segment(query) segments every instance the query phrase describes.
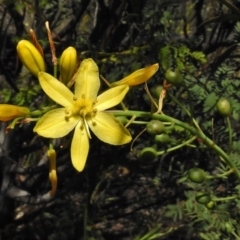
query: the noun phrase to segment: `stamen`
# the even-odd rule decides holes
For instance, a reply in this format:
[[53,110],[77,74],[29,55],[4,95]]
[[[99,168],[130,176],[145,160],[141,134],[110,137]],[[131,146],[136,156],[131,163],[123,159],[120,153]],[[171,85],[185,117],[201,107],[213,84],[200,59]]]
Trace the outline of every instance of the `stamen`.
[[70,109],[65,109],[66,118],[67,116],[68,118],[72,116],[72,110]]
[[91,136],[88,125],[85,118],[83,118],[85,127],[88,135],[89,139],[91,139]]
[[79,112],[80,115],[82,116],[86,115],[84,113],[84,107],[82,107]]

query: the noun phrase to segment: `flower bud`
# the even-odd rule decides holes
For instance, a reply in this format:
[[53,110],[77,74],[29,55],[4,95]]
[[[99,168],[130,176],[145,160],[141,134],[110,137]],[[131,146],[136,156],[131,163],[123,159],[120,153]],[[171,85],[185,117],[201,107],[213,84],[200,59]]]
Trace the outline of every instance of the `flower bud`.
[[77,53],[76,49],[72,47],[68,47],[68,48],[64,50],[60,58],[59,64],[61,81],[66,85],[71,79],[73,75],[74,71],[76,67],[77,61]]
[[42,56],[35,46],[30,42],[26,40],[21,40],[17,45],[17,49],[18,55],[20,59],[23,64],[33,75],[37,77],[39,72],[41,71],[45,71],[45,64],[44,60]]
[[51,184],[52,188],[50,192],[51,197],[52,196],[55,194],[57,187],[57,181],[56,164],[56,151],[53,149],[49,149],[47,153],[49,160],[49,164],[50,162],[49,167],[50,165],[49,170],[49,177]]
[[30,112],[28,108],[24,107],[15,106],[15,105],[4,104],[0,104],[0,121],[8,121],[14,119],[18,117],[24,117],[28,116]]
[[155,64],[154,64],[145,68],[140,69],[136,71],[124,78],[118,81],[114,82],[109,86],[112,87],[113,87],[121,85],[135,86],[143,83],[147,81],[155,74],[159,67],[159,64],[157,63]]

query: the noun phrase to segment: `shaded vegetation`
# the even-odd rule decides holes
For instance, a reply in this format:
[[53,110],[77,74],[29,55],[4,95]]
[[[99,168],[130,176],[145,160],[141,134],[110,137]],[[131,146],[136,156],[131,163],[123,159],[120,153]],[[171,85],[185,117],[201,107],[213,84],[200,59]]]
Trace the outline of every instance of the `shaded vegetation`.
[[[20,39],[30,39],[28,34],[30,27],[34,30],[43,47],[48,73],[53,73],[50,49],[44,23],[49,20],[58,58],[67,46],[74,46],[78,52],[78,61],[91,57],[97,62],[101,75],[111,83],[138,69],[159,62],[159,70],[148,83],[151,94],[157,103],[167,69],[178,70],[184,79],[184,84],[168,88],[162,111],[167,115],[200,128],[213,141],[211,146],[204,145],[202,139],[197,137],[193,142],[185,143],[196,136],[182,126],[166,124],[169,141],[157,140],[145,131],[134,143],[132,149],[127,145],[117,147],[104,144],[92,135],[91,147],[86,166],[83,172],[79,173],[72,166],[69,151],[72,135],[53,141],[57,156],[58,188],[54,197],[50,197],[49,192],[51,187],[48,177],[48,159],[46,153],[49,141],[33,133],[34,122],[16,125],[15,129],[6,129],[9,123],[0,123],[0,235],[2,239],[33,239],[136,240],[165,239],[240,239],[239,216],[239,180],[233,173],[233,168],[220,156],[211,150],[217,145],[221,147],[240,171],[240,146],[239,138],[240,100],[239,44],[240,36],[240,3],[236,0],[187,0],[183,1],[171,0],[128,0],[116,1],[112,0],[24,1],[1,1],[0,6],[1,17],[0,26],[1,41],[0,48],[0,103],[7,103],[30,107],[33,110],[44,108],[45,97],[37,80],[23,67],[16,53],[16,45]],[[143,85],[131,88],[124,102],[129,109],[149,112],[153,107]],[[216,110],[216,104],[221,97],[227,98],[231,105],[231,114],[225,119]],[[193,183],[188,176],[188,171],[194,167],[202,168],[208,177],[201,183]],[[159,153],[157,157],[142,160],[138,153],[146,147],[152,147]],[[151,119],[145,118],[145,124],[132,124],[128,127],[134,139]],[[211,201],[201,205],[196,195],[199,191],[210,197]],[[185,144],[174,151],[167,150]],[[102,90],[109,88],[102,82]]]

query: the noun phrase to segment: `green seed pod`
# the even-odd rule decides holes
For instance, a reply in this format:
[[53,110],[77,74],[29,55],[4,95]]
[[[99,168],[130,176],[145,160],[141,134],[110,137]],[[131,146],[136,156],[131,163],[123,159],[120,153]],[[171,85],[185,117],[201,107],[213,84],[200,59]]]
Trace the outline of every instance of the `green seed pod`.
[[188,173],[188,177],[191,181],[196,183],[200,183],[204,182],[206,178],[206,174],[204,170],[200,168],[193,168],[189,170]]
[[159,97],[163,89],[163,86],[161,85],[157,85],[153,87],[150,89],[151,94],[152,92],[153,97],[159,99]]
[[228,233],[232,233],[234,230],[234,228],[231,222],[226,222],[225,225],[225,229],[224,230]]
[[195,198],[197,202],[201,204],[206,204],[204,205],[208,204],[211,200],[210,194],[205,192],[197,192]]
[[213,209],[215,206],[215,202],[213,201],[211,201],[206,204],[204,205],[209,209]]
[[77,62],[77,53],[76,49],[72,47],[68,47],[68,48],[64,50],[61,56],[59,61],[59,65],[61,81],[66,85],[71,79],[75,70]]
[[143,149],[142,150],[139,155],[140,160],[144,162],[151,162],[155,160],[157,156],[157,151],[152,147],[147,147]]
[[39,72],[41,71],[45,71],[45,64],[44,60],[42,56],[35,46],[30,42],[26,40],[21,40],[17,45],[17,52],[20,59],[23,64],[33,75],[37,77]]
[[231,112],[231,105],[229,101],[225,98],[222,98],[218,100],[216,107],[219,114],[226,117],[227,115],[228,117]]
[[167,144],[171,142],[172,140],[169,136],[168,134],[164,133],[163,133],[159,135],[156,135],[154,139],[155,141],[155,142],[163,144]]
[[173,70],[169,69],[167,71],[166,69],[165,75],[164,73],[165,79],[166,79],[169,84],[170,82],[170,84],[178,86],[182,84],[184,80],[182,73],[177,69]]
[[116,117],[116,118],[120,123],[124,125],[128,123],[130,121],[124,116],[120,116]]
[[148,133],[152,135],[156,135],[161,133],[164,132],[165,128],[164,124],[161,121],[157,120],[151,120],[151,121],[147,123],[146,129]]

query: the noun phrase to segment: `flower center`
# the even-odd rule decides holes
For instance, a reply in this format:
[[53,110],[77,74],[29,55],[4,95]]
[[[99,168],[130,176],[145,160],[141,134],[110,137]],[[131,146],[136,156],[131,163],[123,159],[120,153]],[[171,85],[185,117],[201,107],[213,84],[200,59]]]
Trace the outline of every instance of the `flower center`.
[[76,101],[76,114],[77,114],[84,118],[89,117],[91,117],[93,115],[93,111],[94,103],[95,102],[84,99],[80,99]]
[[97,111],[97,110],[94,106],[96,102],[91,100],[85,99],[83,95],[83,97],[79,99],[73,99],[75,100],[75,104],[70,108],[72,109],[66,109],[66,117],[68,118],[72,116],[75,117],[80,117],[84,119],[92,119],[92,117],[94,117]]
[[75,103],[69,108],[66,108],[65,111],[65,117],[66,121],[68,121],[70,117],[74,117],[79,118],[80,122],[81,120],[81,125],[80,129],[82,130],[85,129],[87,133],[89,138],[91,138],[91,133],[90,135],[89,127],[87,122],[90,120],[94,126],[94,124],[96,124],[93,120],[93,119],[97,112],[97,109],[93,107],[96,103],[96,101],[89,100],[84,97],[86,96],[82,96],[82,98],[78,99],[75,96],[74,99]]

